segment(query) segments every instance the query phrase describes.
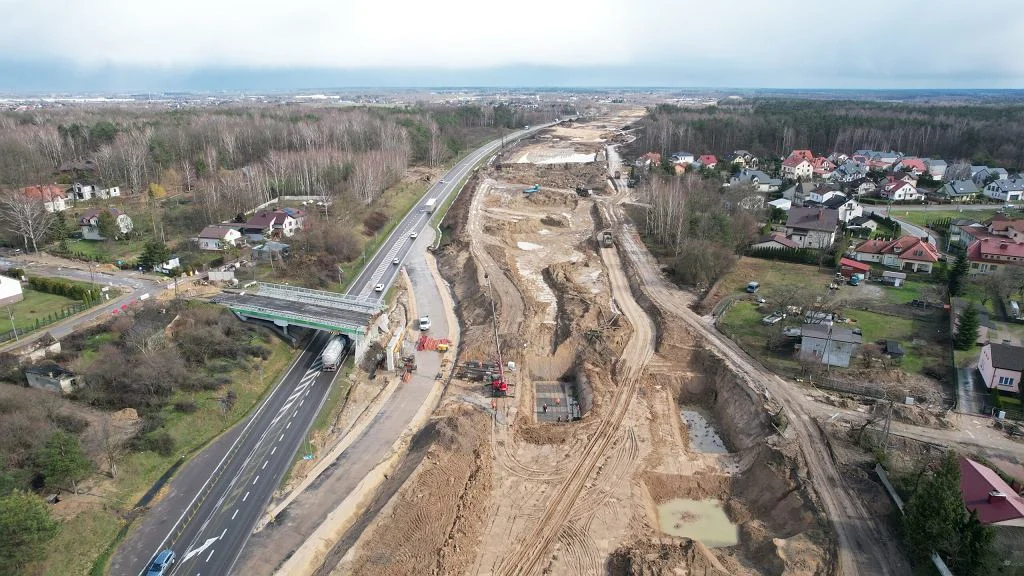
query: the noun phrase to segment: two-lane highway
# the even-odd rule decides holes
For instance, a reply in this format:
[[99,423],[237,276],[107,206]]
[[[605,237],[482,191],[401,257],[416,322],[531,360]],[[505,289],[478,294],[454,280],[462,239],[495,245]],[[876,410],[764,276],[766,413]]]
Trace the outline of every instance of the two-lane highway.
[[[149,561],[162,549],[173,548],[179,559],[171,573],[177,575],[228,575],[263,511],[292,462],[325,400],[336,373],[320,373],[319,356],[330,335],[320,332],[305,347],[297,360],[256,411],[180,470],[167,489],[167,494],[148,514],[111,560],[111,575],[134,576],[143,574]],[[494,154],[504,140],[495,140],[478,149],[454,166],[405,216],[351,284],[347,295],[385,296],[373,290],[376,283],[391,287],[401,267],[392,263],[397,258],[401,263],[414,245],[409,235],[423,231],[433,215],[425,209],[430,198],[440,207],[476,166]],[[547,124],[508,135],[503,142],[514,142],[524,135],[551,125]]]

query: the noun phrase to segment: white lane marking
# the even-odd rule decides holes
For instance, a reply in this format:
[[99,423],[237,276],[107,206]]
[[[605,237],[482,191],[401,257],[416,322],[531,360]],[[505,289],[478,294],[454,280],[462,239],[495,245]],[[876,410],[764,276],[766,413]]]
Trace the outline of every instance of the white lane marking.
[[247,498],[250,492],[247,491],[243,497],[242,501],[243,500],[244,502]]
[[293,418],[298,415],[298,411],[297,409],[293,412],[292,416]]
[[218,538],[223,539],[227,531],[227,528],[225,528],[222,533],[220,537]]
[[256,484],[259,479],[259,475],[257,475],[254,479],[252,483],[254,485]]
[[292,422],[290,419],[286,425],[286,429],[290,428],[290,426]]
[[212,549],[211,550],[205,561],[205,562],[209,562],[213,555],[215,551],[216,550]]
[[231,520],[234,520],[237,515],[238,511],[238,509],[235,509],[234,513],[232,515]]
[[277,446],[273,446],[275,447],[272,447],[271,455],[275,455],[274,454],[276,451]]
[[266,468],[267,464],[268,464],[269,460],[265,460],[261,468],[261,470]]
[[284,434],[285,433],[282,433],[279,438],[279,442],[283,440]]
[[[304,398],[302,401],[301,399],[298,405],[300,408],[303,404],[304,402]],[[297,411],[296,412],[297,414]]]

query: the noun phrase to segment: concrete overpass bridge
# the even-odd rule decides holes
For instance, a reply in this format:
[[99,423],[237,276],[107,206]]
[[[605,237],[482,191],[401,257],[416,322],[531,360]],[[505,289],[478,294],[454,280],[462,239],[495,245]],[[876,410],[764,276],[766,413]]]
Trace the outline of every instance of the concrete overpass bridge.
[[254,289],[235,293],[222,293],[211,300],[230,309],[242,320],[256,319],[271,322],[286,333],[289,326],[296,326],[339,333],[344,335],[354,342],[356,358],[361,358],[368,344],[366,336],[369,324],[383,309],[383,302],[373,297],[354,296],[299,287],[259,282]]

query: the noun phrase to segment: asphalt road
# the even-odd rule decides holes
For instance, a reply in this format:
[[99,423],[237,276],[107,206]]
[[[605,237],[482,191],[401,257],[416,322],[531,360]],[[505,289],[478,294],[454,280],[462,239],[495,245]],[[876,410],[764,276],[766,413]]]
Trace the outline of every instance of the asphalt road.
[[[247,542],[253,528],[290,465],[325,399],[336,373],[320,373],[319,356],[328,339],[327,333],[318,333],[303,350],[300,356],[256,411],[179,471],[167,489],[168,494],[149,512],[115,554],[111,562],[110,575],[133,576],[143,574],[149,562],[161,549],[172,548],[179,560],[170,573],[177,575],[228,575]],[[454,166],[405,216],[351,284],[347,294],[381,299],[397,277],[400,266],[391,263],[396,258],[402,263],[416,244],[425,249],[424,242],[416,243],[409,236],[414,232],[420,234],[433,216],[423,209],[431,197],[439,208],[478,163],[492,155],[501,146],[501,140],[495,140],[478,149]],[[377,445],[364,445],[362,450],[385,452],[391,445],[386,440]],[[511,142],[545,125],[507,135],[504,142]],[[403,410],[410,419],[418,407],[410,405]],[[375,438],[372,425],[363,435],[367,438]],[[376,283],[386,286],[382,292],[373,291]]]
[[[435,183],[395,228],[387,239],[365,266],[349,287],[347,295],[383,298],[397,276],[401,264],[406,258],[414,243],[410,237],[412,233],[420,234],[433,216],[426,211],[426,204],[431,199],[435,199],[435,208],[441,207],[452,192],[456,190],[464,178],[471,173],[475,166],[496,152],[503,141],[499,139],[491,142],[478,149],[459,162],[443,177],[441,182]],[[547,124],[510,134],[503,139],[507,145],[527,134],[551,125]],[[374,286],[381,284],[385,287],[381,292],[374,292]],[[397,257],[399,264],[393,263]]]

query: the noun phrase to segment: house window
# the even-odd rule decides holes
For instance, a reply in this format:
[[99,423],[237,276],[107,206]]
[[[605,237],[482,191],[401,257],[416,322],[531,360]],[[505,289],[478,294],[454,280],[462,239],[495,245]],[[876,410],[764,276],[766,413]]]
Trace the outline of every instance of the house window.
[[1014,385],[1014,377],[1000,376],[999,378],[998,385],[1001,386],[1010,387]]

